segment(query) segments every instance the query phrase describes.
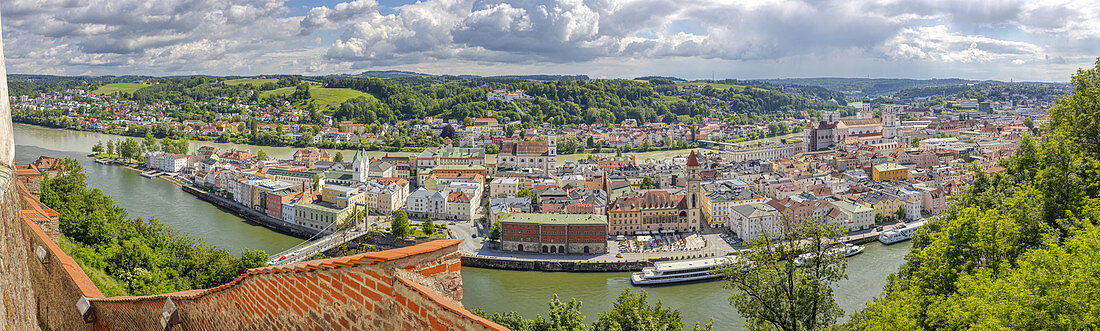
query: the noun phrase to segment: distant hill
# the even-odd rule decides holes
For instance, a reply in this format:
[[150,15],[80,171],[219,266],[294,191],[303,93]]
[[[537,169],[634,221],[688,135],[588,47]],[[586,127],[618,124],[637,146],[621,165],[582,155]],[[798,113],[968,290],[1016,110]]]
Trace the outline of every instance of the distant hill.
[[777,85],[798,85],[819,86],[830,90],[839,91],[849,94],[870,95],[889,95],[906,89],[955,85],[980,82],[978,81],[952,78],[948,79],[927,79],[923,80],[915,79],[879,78],[845,78],[823,77],[821,78],[798,78],[764,79],[756,80]]
[[413,72],[407,71],[389,70],[384,71],[365,71],[356,75],[349,75],[353,77],[370,78],[389,79],[393,78],[416,77],[424,77],[435,76],[435,75]]

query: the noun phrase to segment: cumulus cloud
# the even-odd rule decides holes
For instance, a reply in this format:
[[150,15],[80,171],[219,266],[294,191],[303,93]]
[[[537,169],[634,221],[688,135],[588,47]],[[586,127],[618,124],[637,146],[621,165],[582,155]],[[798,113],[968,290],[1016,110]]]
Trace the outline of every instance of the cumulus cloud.
[[1038,46],[1025,42],[1009,41],[977,36],[973,36],[951,33],[947,27],[943,25],[929,27],[911,28],[905,29],[893,38],[886,42],[883,49],[887,56],[910,60],[921,60],[947,62],[984,62],[1001,59],[1010,58],[1019,59],[1020,57],[1037,58],[1042,57],[1042,49]]
[[300,23],[301,29],[300,35],[308,35],[317,30],[322,29],[334,29],[345,23],[355,19],[370,17],[373,14],[377,14],[378,10],[378,3],[373,0],[356,0],[351,2],[340,3],[336,5],[331,9],[325,6],[312,8]]
[[1079,63],[1100,52],[1100,3],[1089,0],[777,0],[773,1],[677,0],[426,0],[389,8],[375,0],[356,0],[309,8],[296,17],[285,0],[14,0],[1,3],[9,65],[20,71],[65,70],[70,72],[137,73],[191,73],[331,72],[361,68],[461,64],[474,68],[509,66],[525,70],[544,65],[619,63],[639,60],[681,62],[687,59],[719,63],[813,59],[813,63],[851,62],[853,58],[885,62],[1024,64]]

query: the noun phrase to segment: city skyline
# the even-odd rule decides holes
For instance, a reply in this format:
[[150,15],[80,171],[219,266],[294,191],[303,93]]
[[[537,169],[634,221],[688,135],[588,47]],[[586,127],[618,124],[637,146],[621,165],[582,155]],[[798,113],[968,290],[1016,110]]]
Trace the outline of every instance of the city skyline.
[[249,1],[230,4],[200,0],[157,3],[80,1],[13,1],[0,5],[10,73],[74,75],[167,75],[342,74],[373,70],[402,70],[436,74],[504,75],[509,74],[585,74],[595,78],[631,78],[653,74],[693,79],[716,77],[746,79],[795,77],[950,78],[1064,82],[1076,68],[1090,65],[1100,50],[1099,4],[1084,2],[993,1],[989,2],[909,1],[740,2],[710,1],[679,3],[668,1],[421,1]]

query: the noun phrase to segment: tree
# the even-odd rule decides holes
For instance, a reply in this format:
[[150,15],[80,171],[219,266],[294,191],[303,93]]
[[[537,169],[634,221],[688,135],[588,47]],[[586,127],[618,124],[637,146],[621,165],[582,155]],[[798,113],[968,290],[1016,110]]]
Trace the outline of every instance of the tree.
[[450,139],[454,139],[455,137],[455,132],[456,134],[454,127],[450,125],[445,125],[440,133],[440,137]]
[[1033,121],[1030,117],[1025,117],[1023,121],[1023,124],[1030,129],[1032,134],[1038,134],[1038,130]]
[[[800,222],[786,223],[775,235],[766,232],[750,240],[747,245],[748,250],[737,259],[718,268],[724,274],[727,287],[736,291],[728,300],[745,319],[751,329],[810,330],[822,329],[832,324],[844,314],[834,300],[831,286],[839,280],[847,277],[845,271],[847,263],[843,254],[837,254],[834,249],[842,248],[843,244],[832,240],[844,233],[837,224],[828,225],[813,219],[805,219]],[[795,260],[801,256],[803,263],[801,267],[796,266]]]
[[494,222],[490,227],[489,233],[487,237],[489,241],[494,243],[499,242],[501,235],[501,224],[498,222]]
[[107,154],[115,154],[115,144],[113,140],[108,140],[106,144],[106,150]]
[[159,150],[156,137],[150,132],[147,132],[144,138],[143,145],[144,150],[152,152]]
[[498,154],[500,151],[500,146],[494,143],[490,143],[485,146],[485,150],[487,154]]
[[905,211],[904,206],[900,206],[902,207],[899,207],[895,214],[896,214],[896,218],[899,220],[905,219]]
[[96,154],[100,154],[104,152],[104,147],[102,141],[98,141],[92,148],[92,152]]
[[422,231],[427,235],[433,235],[435,232],[435,227],[432,219],[428,218],[425,222],[422,223]]
[[[671,307],[664,307],[659,299],[654,305],[649,305],[646,291],[633,292],[629,289],[624,289],[612,306],[610,310],[600,313],[599,317],[592,325],[593,330],[639,331],[648,330],[681,330],[683,326],[681,312]],[[695,330],[710,330],[711,326],[709,322],[706,326],[695,325]]]
[[392,217],[391,226],[391,233],[396,237],[400,238],[404,238],[408,236],[410,232],[409,229],[409,222],[407,214],[404,209],[399,209],[393,213]]
[[585,330],[584,317],[580,312],[581,302],[574,298],[564,303],[555,295],[549,302],[548,318],[544,318],[540,315],[536,315],[534,319],[527,319],[515,312],[495,313],[490,314],[479,308],[470,311],[514,331],[574,331]]
[[533,192],[527,189],[520,189],[516,194],[517,197],[527,197],[531,199],[532,204],[538,204],[538,196]]
[[336,152],[333,158],[333,162],[343,162],[344,158],[342,153],[340,152]]
[[257,152],[256,157],[256,159],[259,160],[264,160],[268,159],[268,155],[265,153],[263,149],[261,149]]
[[640,185],[640,189],[658,189],[659,187],[650,176],[645,176],[642,181]]

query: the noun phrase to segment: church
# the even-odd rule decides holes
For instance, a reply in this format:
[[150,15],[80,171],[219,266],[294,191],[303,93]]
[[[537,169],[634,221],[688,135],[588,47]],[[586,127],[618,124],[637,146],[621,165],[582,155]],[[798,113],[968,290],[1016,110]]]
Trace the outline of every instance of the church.
[[809,124],[803,132],[803,152],[810,152],[833,149],[845,149],[850,146],[854,147],[862,145],[894,145],[899,148],[905,140],[899,134],[900,121],[897,113],[897,109],[889,107],[883,111],[881,118],[874,118],[870,108],[870,101],[865,99],[856,118],[844,119],[842,120],[834,102],[829,109],[825,111],[820,121]]

